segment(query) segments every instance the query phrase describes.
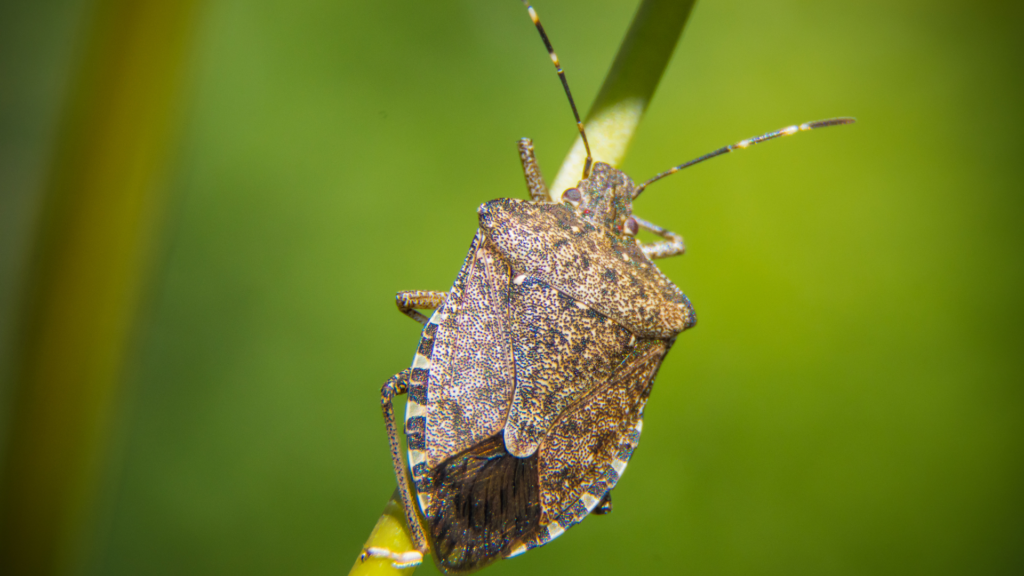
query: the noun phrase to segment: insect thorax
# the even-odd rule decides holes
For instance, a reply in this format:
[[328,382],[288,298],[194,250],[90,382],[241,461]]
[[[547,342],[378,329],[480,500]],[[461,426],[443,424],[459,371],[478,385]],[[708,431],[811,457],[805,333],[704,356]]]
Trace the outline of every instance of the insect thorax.
[[581,200],[577,208],[581,219],[602,227],[609,233],[619,237],[624,241],[634,241],[632,237],[623,233],[623,225],[632,212],[632,197],[636,186],[629,176],[607,164],[599,162],[594,165],[588,177],[580,181],[578,186],[581,196]]

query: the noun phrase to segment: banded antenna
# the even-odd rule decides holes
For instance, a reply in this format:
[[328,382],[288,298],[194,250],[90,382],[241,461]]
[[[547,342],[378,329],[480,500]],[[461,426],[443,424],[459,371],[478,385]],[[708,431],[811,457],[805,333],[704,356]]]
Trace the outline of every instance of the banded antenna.
[[647,186],[663,178],[681,170],[709,159],[773,139],[823,127],[855,123],[855,119],[848,117],[838,117],[791,126],[738,142],[721,148],[660,173],[638,186],[632,198],[637,198]]
[[581,137],[587,154],[583,171],[583,179],[588,177],[593,160],[589,145],[581,119],[574,101],[566,78],[557,56],[547,36],[536,12],[528,0],[522,0],[528,11],[530,18],[537,29],[545,45],[549,55],[556,69],[567,96]]

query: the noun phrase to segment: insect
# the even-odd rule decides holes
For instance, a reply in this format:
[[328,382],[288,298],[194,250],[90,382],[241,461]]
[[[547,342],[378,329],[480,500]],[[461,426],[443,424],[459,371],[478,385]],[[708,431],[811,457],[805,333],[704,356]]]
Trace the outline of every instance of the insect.
[[[503,198],[484,203],[478,211],[480,225],[454,284],[448,292],[418,291],[397,293],[398,310],[424,325],[412,366],[395,375],[382,387],[382,406],[399,490],[415,546],[411,551],[368,548],[361,557],[389,557],[397,568],[418,565],[429,551],[444,573],[468,572],[551,541],[590,514],[611,511],[611,492],[628,464],[643,429],[643,410],[659,367],[680,333],[696,324],[695,312],[683,292],[659,271],[652,260],[685,253],[682,237],[632,214],[632,203],[650,184],[693,164],[748,146],[804,130],[853,122],[839,118],[793,126],[727,146],[668,170],[638,185],[622,172],[603,162],[593,163],[585,132],[559,61],[533,8],[524,1],[562,82],[588,155],[579,184],[550,199],[528,138],[518,144],[531,201]],[[408,394],[405,423],[409,473],[403,461],[393,408],[394,395]],[[642,229],[662,239],[646,245],[635,238]],[[418,310],[435,310],[429,318]]]

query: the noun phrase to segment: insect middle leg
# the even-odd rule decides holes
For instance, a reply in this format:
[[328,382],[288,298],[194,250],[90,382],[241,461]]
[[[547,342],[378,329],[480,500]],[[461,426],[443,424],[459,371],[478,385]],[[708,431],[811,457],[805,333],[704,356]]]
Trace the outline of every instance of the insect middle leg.
[[652,259],[664,258],[684,254],[686,249],[683,239],[680,235],[633,215],[632,218],[636,221],[640,228],[662,237],[664,240],[648,244],[643,244],[641,247],[644,253],[648,258]]
[[424,325],[428,323],[429,318],[416,310],[417,309],[435,310],[443,304],[447,296],[447,292],[435,291],[401,291],[396,294],[396,304],[400,312],[406,315]]
[[364,560],[369,557],[383,557],[393,559],[393,566],[400,569],[419,565],[429,549],[414,497],[411,492],[405,465],[402,456],[399,439],[395,425],[393,402],[394,396],[408,392],[411,368],[407,368],[389,379],[381,389],[381,405],[387,431],[391,453],[403,507],[415,549],[402,552],[395,552],[386,548],[372,547],[365,549],[360,558]]

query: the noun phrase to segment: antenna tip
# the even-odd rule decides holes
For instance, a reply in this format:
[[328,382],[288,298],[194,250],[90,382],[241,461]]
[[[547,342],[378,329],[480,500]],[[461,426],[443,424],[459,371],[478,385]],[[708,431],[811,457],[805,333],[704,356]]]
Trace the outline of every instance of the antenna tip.
[[814,129],[838,125],[851,124],[856,122],[856,119],[851,117],[839,117],[805,123],[799,126],[800,131]]

